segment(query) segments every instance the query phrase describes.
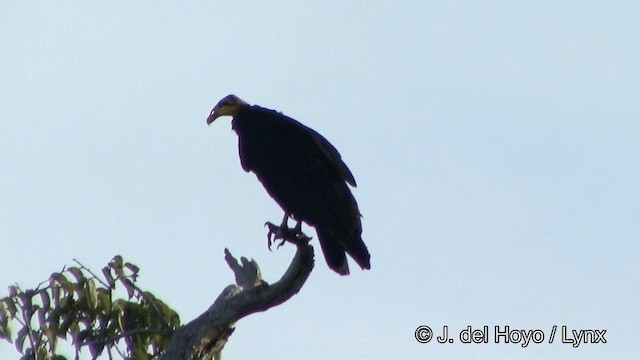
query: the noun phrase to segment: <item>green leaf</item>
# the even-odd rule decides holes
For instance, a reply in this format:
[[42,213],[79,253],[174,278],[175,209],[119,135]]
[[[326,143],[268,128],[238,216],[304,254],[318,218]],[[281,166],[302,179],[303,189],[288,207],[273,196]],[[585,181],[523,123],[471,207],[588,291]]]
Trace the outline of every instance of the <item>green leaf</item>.
[[114,288],[115,286],[115,282],[113,277],[111,273],[110,267],[104,267],[103,269],[102,267],[102,272],[105,279],[110,288]]
[[131,280],[127,279],[123,279],[122,282],[127,292],[129,300],[130,299],[131,299],[135,293],[135,287]]
[[124,268],[125,267],[132,271],[132,273],[138,273],[140,269],[139,268],[138,266],[132,263],[128,262],[124,264]]
[[9,318],[12,319],[14,319],[17,312],[17,309],[14,302],[14,299],[10,298],[5,298],[3,302],[6,306],[6,308],[9,314]]
[[75,293],[78,299],[82,299],[85,295],[85,283],[81,284],[72,283],[70,286],[71,290]]
[[117,264],[118,267],[123,267],[123,257],[121,255],[117,255],[113,257],[112,260],[113,263]]
[[102,352],[104,348],[104,345],[99,345],[95,343],[90,343],[89,346],[89,348],[92,358],[97,358]]
[[58,285],[62,288],[65,289],[69,287],[69,282],[67,278],[63,274],[59,273],[53,273],[50,277],[50,285],[53,287],[57,285]]
[[23,327],[18,333],[16,338],[15,345],[16,348],[19,353],[23,354],[24,341],[25,341],[29,329],[27,327]]
[[10,343],[12,343],[11,330],[11,328],[7,325],[9,324],[0,324],[0,339],[5,339]]
[[77,267],[70,267],[66,270],[74,276],[79,284],[83,284],[86,280],[86,278],[83,273],[81,269]]
[[46,290],[42,290],[41,292],[40,290],[40,295],[42,302],[42,306],[45,311],[49,311],[50,307],[50,297],[47,291]]
[[87,329],[80,331],[74,338],[74,344],[79,345],[81,345],[85,340],[91,333],[91,329]]
[[111,293],[109,290],[102,288],[98,288],[97,290],[98,300],[98,304],[97,308],[101,309],[103,309],[99,311],[102,312],[106,313],[112,308],[112,304]]
[[123,278],[124,276],[123,267],[124,265],[122,256],[118,255],[116,255],[109,264],[109,267],[114,270],[117,276],[117,278]]
[[133,281],[136,281],[138,276],[139,270],[140,270],[139,267],[131,263],[127,262],[124,266],[131,271],[131,279],[132,277]]
[[135,355],[134,358],[137,359],[141,360],[145,360],[149,359],[149,355],[146,351],[144,344],[141,344],[137,341],[133,351]]
[[162,309],[164,316],[165,320],[169,326],[170,326],[175,329],[179,327],[180,325],[180,318],[178,313],[172,309],[167,306],[163,304],[164,305]]
[[126,320],[124,312],[122,308],[121,311],[118,312],[117,317],[118,324],[120,332],[123,332],[127,330],[126,325]]
[[47,329],[53,334],[54,334],[58,335],[60,322],[59,311],[56,309],[51,312],[50,316],[49,316]]
[[0,302],[0,324],[2,324],[8,322],[9,316],[8,308],[6,304],[5,300],[1,301]]
[[56,346],[57,342],[58,332],[57,323],[55,324],[50,324],[50,326],[46,327],[43,331],[46,337],[49,344],[49,347],[52,353],[55,353]]
[[95,310],[97,306],[98,301],[95,281],[92,279],[90,279],[86,281],[85,286],[85,295],[87,299],[87,304],[90,310]]
[[19,300],[21,304],[18,304],[22,307],[24,319],[25,323],[30,323],[32,317],[36,310],[32,303],[32,298],[28,296],[24,293],[21,293],[17,295]]
[[66,335],[75,317],[73,313],[65,312],[62,316],[62,322],[59,327],[59,335],[63,335],[64,338],[66,338]]
[[158,301],[153,293],[149,292],[150,291],[145,291],[144,294],[144,298],[146,298],[149,302],[156,303]]
[[46,359],[48,353],[45,347],[41,347],[38,351],[37,354],[36,359]]
[[53,296],[54,304],[54,309],[56,309],[60,308],[60,298],[61,294],[60,290],[60,286],[52,284],[51,286],[50,284],[51,294],[52,298]]
[[40,325],[39,328],[41,329],[45,329],[46,327],[46,322],[45,317],[46,311],[43,309],[41,308],[36,311],[38,316],[39,324]]

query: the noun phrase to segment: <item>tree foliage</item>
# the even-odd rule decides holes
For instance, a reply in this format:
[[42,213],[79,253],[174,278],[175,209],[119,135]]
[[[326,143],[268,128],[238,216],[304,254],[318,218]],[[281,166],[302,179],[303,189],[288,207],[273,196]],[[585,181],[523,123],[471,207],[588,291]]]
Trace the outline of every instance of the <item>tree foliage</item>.
[[[150,292],[141,290],[136,284],[140,268],[117,255],[101,271],[100,277],[76,260],[75,265],[54,273],[34,289],[23,290],[18,285],[10,286],[8,296],[0,299],[0,338],[14,344],[22,359],[53,360],[67,359],[58,350],[59,340],[70,342],[75,352],[74,358],[79,359],[82,352],[87,349],[93,359],[104,353],[111,359],[116,353],[118,358],[153,359],[159,358],[167,348],[174,330],[181,326],[178,314]],[[124,297],[118,298],[119,293]]]

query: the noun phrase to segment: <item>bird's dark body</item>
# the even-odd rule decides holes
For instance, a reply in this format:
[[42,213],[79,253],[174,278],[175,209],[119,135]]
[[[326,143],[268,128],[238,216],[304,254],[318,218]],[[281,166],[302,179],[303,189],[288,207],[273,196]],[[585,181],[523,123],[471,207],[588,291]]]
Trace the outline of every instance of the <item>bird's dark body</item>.
[[238,135],[240,160],[244,170],[254,172],[269,194],[281,207],[287,213],[291,214],[294,219],[305,222],[315,228],[326,260],[330,268],[343,275],[349,273],[345,252],[349,254],[362,268],[370,269],[370,255],[361,237],[362,230],[361,217],[356,201],[347,184],[356,185],[354,178],[337,151],[324,137],[302,124],[278,112],[257,106],[243,105],[233,119],[232,126]]

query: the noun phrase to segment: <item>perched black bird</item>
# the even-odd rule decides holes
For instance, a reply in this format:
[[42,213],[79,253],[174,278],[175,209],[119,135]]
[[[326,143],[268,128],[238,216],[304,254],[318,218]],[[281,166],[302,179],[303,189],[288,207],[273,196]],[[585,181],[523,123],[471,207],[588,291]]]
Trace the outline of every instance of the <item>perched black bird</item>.
[[303,221],[315,229],[328,266],[341,275],[350,274],[346,256],[348,254],[364,269],[370,269],[370,255],[361,237],[362,230],[361,217],[356,201],[347,184],[356,187],[355,179],[338,152],[322,135],[297,121],[278,112],[255,105],[251,106],[234,95],[228,95],[217,103],[207,120],[208,125],[221,116],[233,116],[232,127],[238,135],[240,161],[244,170],[254,172],[269,194],[285,212],[282,227],[286,227],[289,216],[297,221],[298,231]]

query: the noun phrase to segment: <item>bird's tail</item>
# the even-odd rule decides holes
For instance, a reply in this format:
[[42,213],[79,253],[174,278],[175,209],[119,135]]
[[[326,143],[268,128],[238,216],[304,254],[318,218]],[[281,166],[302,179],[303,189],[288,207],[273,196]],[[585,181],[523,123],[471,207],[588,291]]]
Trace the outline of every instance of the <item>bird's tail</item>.
[[370,255],[360,235],[356,233],[349,237],[344,237],[337,236],[330,230],[320,228],[316,228],[317,233],[325,259],[329,267],[341,275],[349,275],[349,269],[346,254],[350,255],[362,269],[370,269]]

